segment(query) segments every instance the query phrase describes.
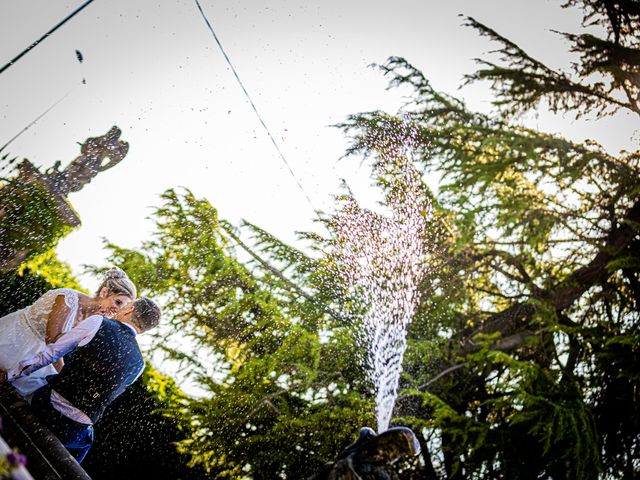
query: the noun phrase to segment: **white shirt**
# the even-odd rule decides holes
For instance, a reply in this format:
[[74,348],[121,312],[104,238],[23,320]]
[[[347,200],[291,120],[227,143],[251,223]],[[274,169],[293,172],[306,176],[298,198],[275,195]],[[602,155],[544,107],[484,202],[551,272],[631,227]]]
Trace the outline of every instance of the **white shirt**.
[[[75,327],[59,336],[55,342],[46,345],[45,349],[29,359],[22,361],[15,367],[7,372],[7,380],[11,381],[31,373],[45,366],[55,362],[77,347],[85,345],[91,341],[101,326],[104,317],[96,314],[78,323]],[[77,422],[92,425],[91,419],[54,390],[51,390],[51,404],[59,412]],[[133,332],[137,335],[135,328],[125,323]],[[144,367],[137,373],[136,380],[142,373]]]

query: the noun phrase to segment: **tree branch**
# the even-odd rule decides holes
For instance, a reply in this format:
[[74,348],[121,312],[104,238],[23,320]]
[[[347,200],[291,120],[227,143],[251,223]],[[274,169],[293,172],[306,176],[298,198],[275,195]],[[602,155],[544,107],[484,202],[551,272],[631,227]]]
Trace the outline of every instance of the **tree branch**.
[[[630,224],[640,223],[640,199],[637,199],[618,226],[614,225],[605,242],[593,259],[586,265],[576,270],[559,283],[542,291],[535,298],[543,301],[553,310],[562,311],[570,307],[592,286],[608,278],[611,274],[606,266],[629,245],[637,234]],[[478,328],[461,340],[460,349],[462,354],[474,352],[477,348],[472,338],[481,333],[488,334],[499,332],[508,337],[522,331],[528,331],[528,322],[536,311],[535,305],[531,303],[516,303],[493,315]],[[532,332],[519,337],[520,345]],[[515,347],[514,340],[509,343],[511,348]]]

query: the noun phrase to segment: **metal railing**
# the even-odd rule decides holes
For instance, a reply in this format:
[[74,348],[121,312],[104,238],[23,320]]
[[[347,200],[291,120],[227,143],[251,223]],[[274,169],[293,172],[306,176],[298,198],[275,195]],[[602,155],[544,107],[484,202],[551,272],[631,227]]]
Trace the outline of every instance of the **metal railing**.
[[[89,476],[54,435],[37,420],[27,403],[9,384],[0,385],[0,415],[3,427],[2,434],[6,448],[16,448],[27,457],[27,470],[23,469],[26,476],[16,476],[22,474],[17,471],[14,475],[14,480],[90,480]],[[2,444],[0,444],[0,453],[2,450]]]

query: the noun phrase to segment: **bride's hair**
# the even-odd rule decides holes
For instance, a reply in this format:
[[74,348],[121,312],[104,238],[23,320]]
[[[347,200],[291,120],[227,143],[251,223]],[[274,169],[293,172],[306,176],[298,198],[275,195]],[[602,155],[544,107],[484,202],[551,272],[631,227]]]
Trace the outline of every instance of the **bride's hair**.
[[119,268],[116,267],[111,269],[106,272],[100,285],[97,290],[96,296],[98,296],[103,288],[107,288],[109,296],[116,295],[124,295],[134,300],[137,295],[137,291],[136,287],[125,272]]

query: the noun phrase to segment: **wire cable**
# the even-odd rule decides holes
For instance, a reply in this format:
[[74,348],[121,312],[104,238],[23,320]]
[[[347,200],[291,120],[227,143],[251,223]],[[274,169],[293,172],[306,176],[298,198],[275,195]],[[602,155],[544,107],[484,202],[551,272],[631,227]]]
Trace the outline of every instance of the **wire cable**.
[[266,132],[271,142],[274,146],[279,156],[288,169],[293,178],[309,204],[316,213],[318,212],[306,191],[303,187],[300,181],[294,172],[290,164],[285,157],[258,110],[229,57],[222,45],[209,20],[203,10],[198,0],[194,0],[213,37],[237,81],[248,100],[260,123]]
[[29,46],[9,62],[0,69],[0,74],[1,74],[39,44],[53,33],[59,28],[81,11],[87,6],[95,0],[88,0],[65,18],[50,30],[46,33],[39,39]]
[[0,149],[0,153],[15,140],[25,132],[66,98],[75,90],[76,86],[68,91],[61,97],[33,120],[15,135],[3,145]]

